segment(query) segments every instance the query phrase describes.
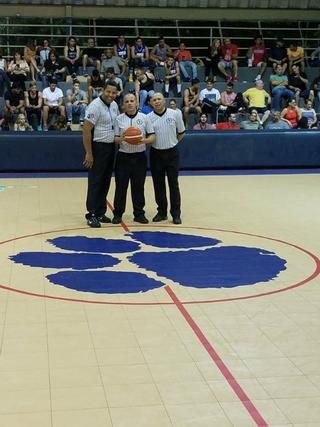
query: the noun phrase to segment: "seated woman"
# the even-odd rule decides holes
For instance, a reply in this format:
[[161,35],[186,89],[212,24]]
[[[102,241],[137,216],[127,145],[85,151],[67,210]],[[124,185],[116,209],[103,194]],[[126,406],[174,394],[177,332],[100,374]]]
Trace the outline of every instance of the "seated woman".
[[46,39],[44,39],[41,45],[37,47],[37,54],[39,58],[39,62],[41,67],[43,67],[45,63],[45,61],[49,59],[50,53],[51,51],[55,51],[55,49],[51,47],[49,41]]
[[148,95],[150,99],[154,94],[154,87],[155,79],[154,75],[150,72],[145,72],[141,69],[140,68],[136,70],[135,91],[137,99],[139,99],[139,109],[142,109],[144,106],[148,97]]
[[37,86],[35,82],[31,82],[28,90],[25,94],[25,108],[27,116],[28,122],[32,125],[33,129],[40,131],[42,130],[41,124],[42,118],[42,93],[37,90]]
[[281,114],[281,118],[286,120],[290,123],[292,128],[296,128],[300,119],[301,119],[301,114],[300,110],[297,106],[295,99],[292,99],[288,101],[287,106],[282,110]]
[[216,77],[219,71],[218,66],[219,60],[220,62],[221,52],[221,44],[220,39],[214,39],[211,46],[208,47],[208,52],[207,57],[206,57],[204,62],[205,68],[205,72],[206,80],[210,77],[210,73],[212,73],[211,77],[215,83]]
[[42,81],[43,89],[49,86],[51,78],[55,78],[58,82],[63,80],[65,71],[65,68],[61,60],[57,58],[56,54],[53,50],[50,54],[49,59],[45,61],[44,68],[43,66],[42,73]]
[[78,70],[80,65],[80,48],[75,37],[71,36],[70,36],[67,42],[67,44],[64,48],[64,58],[68,72],[71,76],[73,79],[77,77]]
[[317,115],[314,109],[313,107],[312,109],[312,101],[309,99],[305,101],[304,107],[300,110],[301,114],[301,118],[307,118],[308,128],[312,128],[316,127],[317,121]]
[[25,85],[25,81],[27,80],[27,76],[30,70],[30,69],[27,63],[23,58],[22,60],[21,53],[17,51],[16,50],[13,60],[9,63],[8,70],[8,75],[12,82],[19,82],[21,87],[24,91],[26,90]]
[[24,114],[19,114],[14,125],[14,131],[33,131],[33,130],[32,126],[30,126]]
[[215,126],[208,123],[207,121],[208,119],[207,114],[203,113],[200,115],[200,119],[198,123],[193,126],[193,130],[214,130],[215,128]]
[[40,69],[39,71],[36,60],[36,56],[37,50],[36,45],[34,40],[30,39],[29,39],[26,46],[24,48],[24,58],[28,64],[30,68],[31,78],[33,81],[36,80],[37,73],[39,73]]

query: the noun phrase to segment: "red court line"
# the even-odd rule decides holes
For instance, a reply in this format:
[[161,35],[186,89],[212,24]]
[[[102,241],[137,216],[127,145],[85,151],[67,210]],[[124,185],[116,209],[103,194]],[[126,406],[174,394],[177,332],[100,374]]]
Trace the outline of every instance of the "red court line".
[[172,289],[167,284],[164,288],[173,301],[176,306],[199,340],[211,358],[227,381],[246,409],[258,427],[268,427],[267,423],[254,405],[241,386],[237,381],[223,361],[205,336],[197,324],[185,308],[182,302],[178,298]]
[[[122,223],[120,223],[125,232],[129,232],[130,231],[126,224],[122,221],[120,222]],[[107,205],[112,212],[114,211],[114,209],[110,202],[107,200],[106,199]]]

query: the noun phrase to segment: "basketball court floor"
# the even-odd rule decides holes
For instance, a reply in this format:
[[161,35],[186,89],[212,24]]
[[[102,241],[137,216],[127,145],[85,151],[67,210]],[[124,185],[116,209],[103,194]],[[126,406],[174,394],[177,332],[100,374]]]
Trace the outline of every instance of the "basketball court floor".
[[[268,426],[273,427],[320,427],[320,205],[319,200],[320,170],[309,171],[209,172],[181,174],[180,181],[183,202],[182,225],[173,225],[171,221],[142,225],[133,222],[130,196],[122,225],[103,224],[101,229],[89,229],[84,222],[86,185],[85,175],[0,175],[0,333],[1,343],[0,366],[0,427],[232,427]],[[150,219],[156,214],[151,178],[146,181],[146,216]],[[112,205],[114,191],[113,182],[109,200]]]

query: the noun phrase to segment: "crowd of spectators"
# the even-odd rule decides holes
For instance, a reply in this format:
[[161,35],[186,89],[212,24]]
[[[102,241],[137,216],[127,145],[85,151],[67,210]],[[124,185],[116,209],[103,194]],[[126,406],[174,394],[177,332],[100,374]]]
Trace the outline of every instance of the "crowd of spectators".
[[[163,94],[167,98],[174,93],[177,99],[181,98],[181,112],[187,127],[196,130],[229,129],[250,129],[317,128],[318,123],[315,105],[320,104],[320,75],[311,82],[306,75],[304,49],[292,40],[287,48],[283,39],[278,38],[270,49],[266,48],[260,35],[256,36],[246,52],[247,66],[256,70],[252,86],[242,92],[233,90],[237,87],[239,64],[239,47],[228,37],[213,40],[204,59],[194,58],[184,42],[180,43],[178,49],[173,50],[162,36],[151,49],[147,46],[142,37],[137,37],[132,47],[128,44],[124,35],[120,35],[115,42],[103,51],[97,47],[93,38],[89,38],[86,48],[81,49],[75,36],[69,37],[60,57],[47,39],[38,46],[34,40],[28,40],[23,52],[16,51],[9,62],[0,54],[0,84],[4,89],[4,107],[0,113],[0,129],[23,131],[28,130],[70,130],[76,119],[82,127],[87,105],[100,94],[106,81],[114,81],[118,89],[117,102],[121,105],[124,92],[129,90],[136,95],[140,111],[147,113],[151,111],[149,100],[155,91],[155,83],[160,80],[163,84]],[[311,54],[309,66],[319,67],[320,63],[320,46]],[[200,91],[201,83],[198,77],[199,67],[204,66],[206,86]],[[225,88],[220,92],[215,86],[218,75],[225,79]],[[58,86],[67,79],[71,87],[63,90]],[[272,70],[269,79],[264,78],[268,65]],[[156,78],[159,66],[163,70],[162,79]],[[191,82],[183,91],[183,82]],[[173,98],[168,104],[170,109],[172,102],[177,102]],[[193,115],[193,125],[189,117]],[[298,107],[304,101],[303,108]]]

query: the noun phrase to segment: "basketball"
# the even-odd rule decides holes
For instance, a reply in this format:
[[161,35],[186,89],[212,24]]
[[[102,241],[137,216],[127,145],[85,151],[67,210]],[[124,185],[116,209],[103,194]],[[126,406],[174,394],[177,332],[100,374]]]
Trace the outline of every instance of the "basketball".
[[143,138],[143,136],[142,131],[138,128],[134,127],[130,127],[126,129],[123,135],[124,135],[125,141],[129,143],[130,144],[139,144]]

